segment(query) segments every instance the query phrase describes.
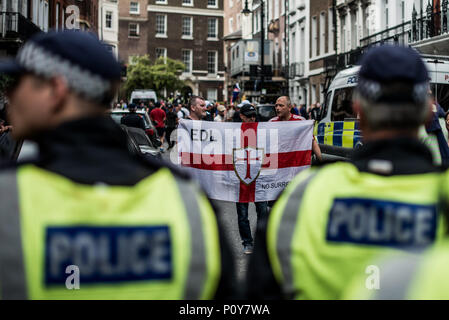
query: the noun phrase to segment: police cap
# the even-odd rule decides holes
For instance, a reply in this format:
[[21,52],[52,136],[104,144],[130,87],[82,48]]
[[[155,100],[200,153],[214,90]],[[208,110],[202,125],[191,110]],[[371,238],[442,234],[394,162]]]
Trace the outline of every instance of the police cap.
[[425,102],[427,98],[429,74],[423,61],[419,55],[414,49],[407,47],[395,45],[384,45],[369,49],[367,53],[363,56],[360,62],[361,66],[359,73],[358,85],[357,89],[362,96],[373,102],[386,102],[390,103],[399,102],[405,102],[417,104],[421,104]]
[[121,70],[120,65],[110,52],[106,48],[104,44],[92,33],[81,31],[68,30],[59,32],[53,31],[46,33],[40,33],[30,38],[19,51],[15,59],[0,61],[0,73],[9,74],[18,74],[29,72],[47,78],[51,78],[55,76],[64,76],[69,87],[74,91],[92,100],[102,101],[107,93],[111,90],[113,82],[121,80]]

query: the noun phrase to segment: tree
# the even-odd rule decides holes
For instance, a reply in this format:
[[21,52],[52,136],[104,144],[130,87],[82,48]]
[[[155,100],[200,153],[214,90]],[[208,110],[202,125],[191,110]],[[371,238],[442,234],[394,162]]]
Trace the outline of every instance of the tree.
[[180,89],[184,86],[184,82],[178,78],[185,68],[185,65],[180,61],[168,58],[160,57],[152,64],[147,54],[143,56],[133,57],[132,61],[127,71],[127,79],[124,86],[127,98],[129,97],[132,91],[136,89],[154,89],[160,96],[164,88],[169,92],[173,92]]

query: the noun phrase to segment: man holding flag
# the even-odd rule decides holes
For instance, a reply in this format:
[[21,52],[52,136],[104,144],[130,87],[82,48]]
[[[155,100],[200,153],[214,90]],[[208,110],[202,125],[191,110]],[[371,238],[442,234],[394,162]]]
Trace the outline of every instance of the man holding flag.
[[[244,254],[251,254],[253,251],[253,239],[251,234],[250,223],[248,219],[248,212],[249,202],[237,202],[236,205],[238,220],[239,233],[241,238],[244,249]],[[246,104],[242,106],[240,113],[240,117],[243,123],[249,123],[256,122],[256,109],[250,104]],[[259,202],[254,202],[256,208],[257,218],[258,224],[260,219],[265,219],[267,212],[267,201],[261,201]]]

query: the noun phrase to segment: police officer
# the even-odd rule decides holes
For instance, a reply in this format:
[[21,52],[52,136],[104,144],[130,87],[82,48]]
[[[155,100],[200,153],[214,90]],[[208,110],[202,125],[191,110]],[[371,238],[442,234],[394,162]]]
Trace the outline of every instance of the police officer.
[[145,130],[145,123],[142,117],[141,117],[136,113],[137,107],[135,104],[132,103],[128,105],[129,113],[122,117],[121,122],[121,124],[129,127],[133,127]]
[[[39,146],[39,158],[31,163],[22,163],[12,168],[5,168],[0,173],[0,295],[4,299],[195,299],[222,298],[229,294],[233,281],[232,264],[222,265],[226,260],[232,261],[210,204],[202,192],[183,174],[156,160],[144,160],[129,154],[124,133],[106,113],[120,81],[120,66],[95,36],[84,32],[65,31],[44,33],[35,36],[22,47],[15,59],[0,64],[0,72],[17,75],[18,83],[8,94],[11,109],[10,118],[15,138],[33,139]],[[167,190],[173,195],[165,202]]]
[[370,50],[363,58],[354,100],[354,109],[359,115],[365,145],[356,151],[351,161],[331,164],[305,171],[292,180],[271,211],[267,228],[266,241],[258,241],[248,271],[250,297],[302,299],[338,299],[346,285],[354,274],[365,271],[369,261],[374,255],[398,248],[424,248],[433,244],[442,231],[437,208],[441,175],[432,164],[432,157],[428,149],[420,143],[417,137],[418,128],[430,115],[430,103],[428,93],[428,76],[426,68],[420,57],[413,49],[397,46],[381,46]]

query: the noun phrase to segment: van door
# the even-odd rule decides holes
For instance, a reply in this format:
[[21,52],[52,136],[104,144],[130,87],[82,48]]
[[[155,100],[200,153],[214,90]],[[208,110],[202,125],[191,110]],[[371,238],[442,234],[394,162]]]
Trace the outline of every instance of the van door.
[[334,92],[331,103],[326,102],[327,114],[324,120],[318,124],[317,131],[317,139],[323,153],[348,158],[352,152],[352,149],[359,145],[361,140],[361,134],[356,114],[354,114],[352,107],[352,97],[355,86],[352,86],[333,90]]

